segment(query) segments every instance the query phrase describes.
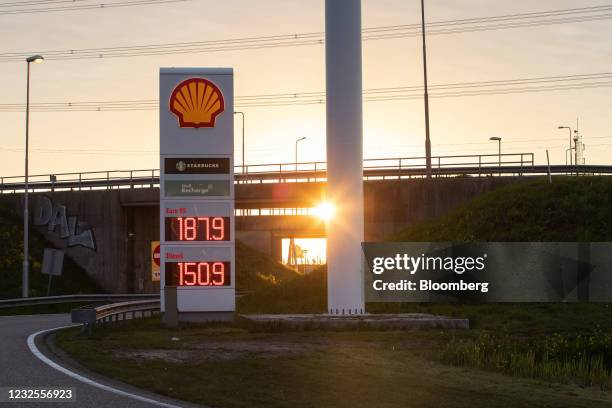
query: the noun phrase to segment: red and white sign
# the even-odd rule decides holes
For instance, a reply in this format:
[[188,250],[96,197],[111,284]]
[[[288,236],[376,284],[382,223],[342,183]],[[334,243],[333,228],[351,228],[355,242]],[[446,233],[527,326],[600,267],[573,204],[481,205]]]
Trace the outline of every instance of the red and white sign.
[[161,247],[159,241],[153,241],[151,243],[152,263],[151,261],[152,269],[152,282],[160,282],[160,269],[161,261],[160,263],[161,253]]

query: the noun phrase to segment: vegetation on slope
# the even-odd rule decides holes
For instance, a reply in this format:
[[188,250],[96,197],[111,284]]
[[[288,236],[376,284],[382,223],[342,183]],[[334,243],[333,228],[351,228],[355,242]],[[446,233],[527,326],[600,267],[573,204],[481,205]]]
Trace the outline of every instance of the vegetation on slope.
[[477,197],[445,215],[437,219],[414,226],[390,238],[392,241],[421,242],[450,241],[460,242],[487,241],[516,242],[520,241],[549,242],[578,241],[610,241],[612,237],[612,177],[554,177],[552,185],[545,179],[531,179],[516,183]]
[[[14,211],[0,205],[0,298],[14,298],[21,297],[23,252],[23,227],[21,219]],[[51,295],[58,295],[80,293],[103,293],[102,289],[77,265],[66,256],[64,260],[63,275],[59,277],[53,277],[52,282]],[[47,295],[48,276],[41,273],[43,251],[44,247],[52,247],[39,232],[31,229],[29,241],[29,261],[30,265],[29,284],[29,295],[33,297]]]

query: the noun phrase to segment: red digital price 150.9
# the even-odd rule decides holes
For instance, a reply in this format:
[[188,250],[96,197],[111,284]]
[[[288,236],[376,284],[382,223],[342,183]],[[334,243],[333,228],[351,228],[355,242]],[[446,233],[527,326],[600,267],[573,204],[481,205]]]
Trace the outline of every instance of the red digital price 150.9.
[[168,286],[231,286],[231,270],[229,262],[165,262],[165,281]]
[[230,241],[229,224],[229,217],[166,217],[165,224],[166,241]]

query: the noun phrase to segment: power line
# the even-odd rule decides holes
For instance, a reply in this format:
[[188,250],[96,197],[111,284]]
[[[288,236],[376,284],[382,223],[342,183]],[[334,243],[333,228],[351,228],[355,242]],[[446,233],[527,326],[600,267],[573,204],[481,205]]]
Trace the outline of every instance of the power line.
[[89,1],[91,0],[33,0],[31,1],[25,1],[3,2],[0,3],[0,8],[20,7],[27,6],[32,6],[48,4],[69,3],[70,5],[78,2]]
[[[83,4],[60,6],[53,7],[53,4],[81,2],[91,0],[79,0],[61,1],[48,0],[46,1],[33,1],[6,3],[0,4],[0,8],[9,8],[5,10],[0,10],[0,15],[10,15],[23,14],[44,13],[83,10],[102,9],[123,7],[127,7],[164,4],[170,3],[183,2],[192,0],[135,0],[115,2],[90,4]],[[49,5],[45,7],[40,7],[18,8],[10,9],[11,7],[34,6],[40,5]]]
[[[432,91],[430,96],[434,98],[447,98],[515,94],[602,88],[612,86],[612,72],[600,72],[602,73],[578,74],[559,76],[520,78],[501,80],[466,82],[458,82],[434,85],[430,87]],[[48,102],[34,103],[30,105],[31,110],[45,112],[78,111],[82,112],[103,111],[138,111],[157,110],[159,106],[159,101],[155,99],[135,100],[59,102]],[[239,96],[235,97],[236,107],[262,107],[312,105],[323,105],[325,101],[325,92],[296,92]],[[420,99],[422,86],[401,86],[396,87],[374,88],[364,90],[364,102],[389,101],[400,101]],[[25,105],[21,103],[2,103],[0,107],[0,112],[18,112],[25,110]]]
[[[231,51],[314,45],[324,44],[324,32],[319,32],[304,33],[201,41],[93,48],[0,53],[0,62],[22,61],[26,57],[35,53],[43,54],[49,60],[62,60],[129,57]],[[595,21],[612,18],[612,5],[552,10],[541,12],[521,13],[475,18],[438,21],[427,24],[429,35],[443,35],[473,32],[569,23]],[[367,28],[363,30],[363,40],[368,41],[414,37],[419,35],[419,24],[408,24]],[[125,3],[135,3],[187,1],[189,0],[138,0]]]

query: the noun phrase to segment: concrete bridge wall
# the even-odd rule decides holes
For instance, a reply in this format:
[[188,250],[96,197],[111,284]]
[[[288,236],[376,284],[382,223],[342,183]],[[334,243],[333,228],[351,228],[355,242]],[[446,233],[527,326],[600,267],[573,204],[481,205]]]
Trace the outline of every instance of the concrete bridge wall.
[[[109,291],[143,293],[159,291],[159,284],[151,281],[150,243],[159,239],[159,190],[155,188],[49,192],[32,194],[32,215],[41,224],[34,227],[45,235],[56,247],[61,248]],[[475,178],[413,179],[366,181],[364,186],[365,200],[365,238],[369,241],[380,240],[418,222],[436,217],[477,195],[514,182],[518,178],[502,177]],[[325,237],[324,224],[314,216],[245,216],[236,218],[237,238],[258,249],[280,259],[280,240],[284,237]],[[236,209],[312,207],[325,197],[325,183],[276,183],[272,184],[241,184],[236,187]],[[22,213],[22,196],[18,194],[0,195],[0,201]],[[45,203],[47,214],[38,213],[41,201]]]

